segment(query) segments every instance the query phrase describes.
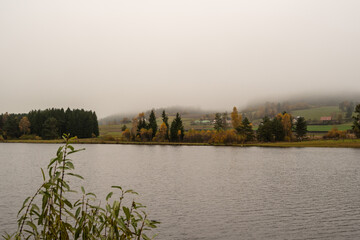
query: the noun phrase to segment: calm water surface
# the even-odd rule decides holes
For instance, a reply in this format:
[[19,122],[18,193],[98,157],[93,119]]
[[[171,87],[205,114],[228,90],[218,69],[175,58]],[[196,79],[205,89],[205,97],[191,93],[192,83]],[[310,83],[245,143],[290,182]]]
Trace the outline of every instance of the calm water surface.
[[[144,203],[151,218],[162,222],[161,226],[155,231],[160,233],[157,239],[319,239],[360,239],[360,149],[343,149],[309,148],[303,149],[211,147],[165,146],[99,145],[79,145],[75,147],[85,147],[86,151],[73,155],[77,172],[84,176],[87,181],[79,183],[88,190],[96,193],[103,198],[113,184],[136,190],[139,194],[137,201]],[[7,144],[1,143],[0,149],[0,233],[16,230],[16,214],[26,196],[33,194],[42,181],[40,167],[45,167],[50,158],[54,156],[58,145],[46,144]]]

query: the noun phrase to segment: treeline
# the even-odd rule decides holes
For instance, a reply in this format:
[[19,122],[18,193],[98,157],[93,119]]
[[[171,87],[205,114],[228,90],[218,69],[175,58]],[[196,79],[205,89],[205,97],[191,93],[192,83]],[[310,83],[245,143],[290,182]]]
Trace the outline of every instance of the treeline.
[[131,141],[150,141],[165,142],[163,141],[179,142],[183,141],[184,135],[184,128],[181,117],[179,113],[177,113],[170,126],[168,116],[163,109],[162,116],[162,123],[159,129],[156,120],[155,112],[152,110],[149,117],[149,120],[146,119],[144,113],[140,113],[137,117],[133,118],[132,123],[132,128],[130,129],[124,128],[122,135],[126,140]]
[[[153,112],[158,116],[163,115],[161,114],[165,111],[168,115],[172,116],[177,114],[175,113],[179,113],[182,116],[193,116],[191,117],[204,115],[210,113],[207,111],[205,111],[199,108],[193,107],[187,107],[176,106],[172,107],[161,108],[150,110],[144,112],[145,115],[148,116]],[[100,119],[99,122],[100,125],[112,125],[125,124],[130,123],[134,115],[133,113],[128,113],[126,114],[119,114],[113,115]]]
[[[129,130],[124,124],[122,134],[123,140],[132,141],[142,141],[146,142],[150,141],[159,142],[177,142],[200,143],[223,144],[242,144],[248,142],[259,141],[263,142],[276,141],[283,141],[302,140],[305,136],[307,132],[307,125],[305,119],[301,117],[297,119],[293,119],[290,114],[286,113],[278,114],[272,120],[268,117],[264,117],[263,122],[261,123],[257,132],[253,131],[253,126],[249,119],[239,114],[235,106],[229,118],[227,113],[216,113],[215,118],[213,122],[214,126],[214,130],[204,130],[200,131],[192,129],[184,133],[184,128],[180,114],[177,113],[171,124],[167,123],[169,119],[165,111],[162,112],[162,123],[158,129],[155,112],[151,111],[149,119],[146,119],[145,114],[141,113],[132,120],[132,126]],[[295,135],[292,134],[294,130]]]
[[34,139],[55,139],[59,138],[64,134],[70,134],[79,138],[90,138],[99,136],[99,130],[97,117],[95,112],[91,111],[86,111],[83,109],[69,109],[65,110],[52,108],[53,109],[39,110],[33,110],[26,114],[10,114],[6,113],[0,115],[0,136],[5,139],[13,138]]
[[260,119],[265,117],[269,117],[271,118],[275,117],[278,113],[285,112],[289,112],[297,110],[307,109],[311,107],[308,103],[302,102],[291,103],[287,102],[281,103],[267,102],[264,104],[245,108],[242,112],[245,116],[246,116],[251,120]]
[[347,119],[351,119],[353,113],[356,105],[357,104],[351,101],[344,101],[339,103],[339,110],[343,112],[345,112],[345,118]]

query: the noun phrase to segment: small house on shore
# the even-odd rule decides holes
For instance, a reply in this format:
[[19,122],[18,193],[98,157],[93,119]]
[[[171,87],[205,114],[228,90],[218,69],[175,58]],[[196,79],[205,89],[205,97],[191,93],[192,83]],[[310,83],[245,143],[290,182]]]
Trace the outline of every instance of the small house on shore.
[[323,124],[330,124],[332,121],[332,117],[330,116],[324,116],[320,118],[320,120],[322,123]]

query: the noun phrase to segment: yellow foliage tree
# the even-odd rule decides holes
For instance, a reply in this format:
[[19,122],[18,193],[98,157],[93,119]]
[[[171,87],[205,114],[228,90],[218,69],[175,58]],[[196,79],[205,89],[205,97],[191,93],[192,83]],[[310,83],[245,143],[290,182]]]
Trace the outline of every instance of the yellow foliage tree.
[[27,117],[25,116],[20,120],[19,124],[19,128],[20,130],[23,134],[24,135],[30,133],[30,127],[31,125]]
[[159,131],[158,130],[154,138],[154,141],[163,142],[166,140],[166,136],[168,129],[167,131],[167,127],[164,121],[161,125]]
[[234,129],[235,129],[241,126],[242,122],[242,118],[241,114],[239,115],[236,107],[233,107],[233,110],[231,114],[232,125]]
[[126,129],[126,130],[122,132],[122,134],[123,138],[125,138],[128,142],[130,140],[131,136],[130,130],[128,129]]
[[130,133],[132,139],[135,140],[136,138],[137,133],[138,123],[139,122],[137,117],[136,117],[132,119],[132,127]]
[[292,130],[292,126],[291,115],[287,113],[285,113],[284,115],[283,113],[282,120],[282,124],[284,129],[285,135],[285,140],[287,141],[291,141],[293,139]]
[[142,128],[140,131],[140,135],[141,141],[151,141],[152,139],[152,135],[153,131],[152,129],[148,129]]

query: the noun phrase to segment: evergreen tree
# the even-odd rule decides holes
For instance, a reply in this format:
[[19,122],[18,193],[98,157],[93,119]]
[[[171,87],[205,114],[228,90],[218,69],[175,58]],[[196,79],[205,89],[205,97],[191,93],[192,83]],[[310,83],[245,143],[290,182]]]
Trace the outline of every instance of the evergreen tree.
[[96,137],[99,136],[99,129],[97,116],[95,112],[95,110],[92,114],[93,124],[93,133]]
[[224,129],[224,125],[223,121],[222,116],[220,113],[216,113],[215,116],[215,118],[214,129],[219,132],[219,131]]
[[49,117],[44,123],[42,131],[42,138],[45,139],[52,139],[59,138],[57,125],[57,121],[56,118],[53,117]]
[[99,132],[97,117],[95,112],[76,109],[71,110],[69,107],[65,112],[63,109],[53,109],[40,110],[36,110],[30,111],[27,115],[30,122],[31,128],[31,133],[39,136],[43,136],[43,127],[46,120],[50,118],[55,118],[56,120],[57,135],[61,137],[64,133],[68,134],[69,132],[72,136],[76,136],[80,138],[89,138],[93,136],[93,135],[98,136]]
[[257,138],[259,141],[266,142],[273,141],[273,133],[272,129],[273,125],[271,120],[266,116],[265,116],[259,126],[257,132]]
[[307,131],[307,122],[306,122],[304,117],[299,117],[297,120],[297,121],[295,125],[295,131],[297,139],[301,141],[302,140],[305,135],[306,137]]
[[165,124],[166,126],[165,139],[168,140],[169,140],[169,128],[168,117],[165,112],[165,110],[163,110],[162,115],[162,120]]
[[272,120],[271,127],[271,131],[275,141],[284,141],[285,137],[285,132],[281,119],[276,117]]
[[184,134],[184,129],[180,114],[178,113],[177,112],[175,119],[172,121],[170,129],[170,140],[174,142],[181,141],[183,140]]
[[3,131],[5,132],[6,139],[8,137],[13,138],[17,138],[20,136],[19,123],[18,117],[13,114],[9,114],[7,118],[5,124],[4,122],[4,127]]
[[145,114],[144,113],[140,113],[138,116],[137,134],[137,136],[141,137],[140,136],[141,129],[148,129],[148,125],[145,118]]
[[254,138],[254,133],[252,129],[252,126],[250,122],[247,117],[245,117],[242,122],[242,124],[243,132],[246,137],[246,141],[252,141]]
[[154,111],[155,110],[151,110],[151,112],[149,118],[149,129],[152,129],[152,139],[156,134],[157,130],[157,126],[156,117]]
[[229,113],[225,112],[221,115],[222,119],[222,128],[225,130],[229,129],[228,128],[228,124],[227,122],[228,118],[228,114]]
[[1,114],[0,117],[0,131],[3,130],[4,124],[3,118],[3,114]]
[[353,117],[353,119],[354,119],[352,128],[357,138],[360,138],[360,104],[358,104],[355,109],[356,116]]

